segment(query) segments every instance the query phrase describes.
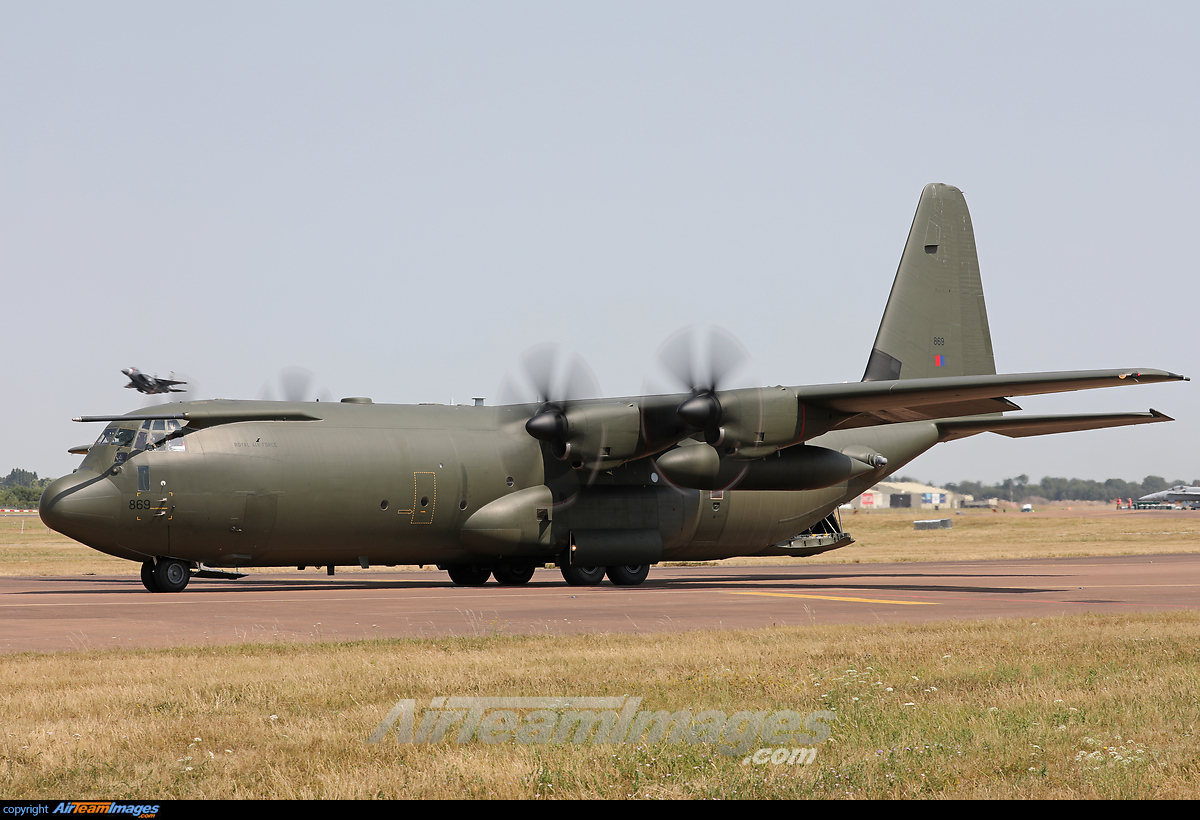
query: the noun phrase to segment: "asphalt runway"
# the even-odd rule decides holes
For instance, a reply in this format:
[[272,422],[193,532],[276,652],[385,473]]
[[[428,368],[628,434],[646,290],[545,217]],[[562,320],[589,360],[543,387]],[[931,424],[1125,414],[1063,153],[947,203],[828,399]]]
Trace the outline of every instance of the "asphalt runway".
[[250,576],[234,582],[194,579],[182,594],[151,594],[136,577],[72,577],[0,578],[0,652],[57,651],[401,637],[468,636],[511,634],[635,633],[789,625],[1053,616],[1064,614],[1200,610],[1200,554],[889,564],[804,564],[781,566],[656,567],[640,587],[567,587],[557,570],[539,570],[527,587],[453,587],[443,572],[348,573],[330,578],[312,571]]

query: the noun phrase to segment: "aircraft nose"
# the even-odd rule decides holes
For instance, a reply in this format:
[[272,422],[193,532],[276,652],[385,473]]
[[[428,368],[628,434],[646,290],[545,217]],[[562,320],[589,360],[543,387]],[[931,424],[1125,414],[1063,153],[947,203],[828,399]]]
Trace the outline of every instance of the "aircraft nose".
[[87,471],[81,471],[57,479],[45,488],[39,504],[39,515],[46,526],[63,534],[86,543],[97,535],[107,534],[116,525],[120,511],[120,493],[106,475]]

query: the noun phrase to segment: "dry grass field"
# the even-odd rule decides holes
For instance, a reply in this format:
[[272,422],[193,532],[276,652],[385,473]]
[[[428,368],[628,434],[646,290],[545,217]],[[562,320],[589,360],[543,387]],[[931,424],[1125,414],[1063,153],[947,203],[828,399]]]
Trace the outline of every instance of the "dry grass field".
[[[740,564],[866,563],[871,562],[978,560],[1068,556],[1200,552],[1200,511],[1117,511],[1108,505],[1060,506],[1033,513],[969,511],[959,514],[952,511],[876,511],[842,515],[843,528],[857,540],[854,545],[811,559],[779,558],[735,558],[723,563]],[[138,575],[139,565],[102,554],[47,529],[36,516],[0,516],[0,575],[17,576],[56,575]],[[913,520],[948,517],[954,521],[952,529],[914,531]],[[338,574],[364,571],[357,567],[338,567]]]
[[[1200,614],[1165,613],[907,625],[828,626],[666,634],[404,640],[0,656],[0,799],[89,798],[901,798],[1198,798],[1200,789]],[[808,764],[762,764],[719,753],[714,745],[663,742],[634,744],[400,743],[394,731],[376,745],[366,740],[400,698],[414,698],[421,707],[440,696],[637,696],[652,710],[835,712],[831,735]],[[852,561],[939,560],[1198,551],[1200,513],[1128,513],[1098,508],[1025,514],[976,512],[955,517],[951,531],[914,532],[912,520],[937,514],[864,513],[843,518],[859,543],[825,558]],[[51,533],[31,519],[0,518],[0,572],[11,575],[136,573],[137,565],[112,559]]]
[[[681,634],[421,640],[9,656],[0,660],[0,796],[7,799],[68,798],[652,798],[1193,798],[1200,797],[1200,618],[1187,613],[919,625],[838,626]],[[436,696],[642,696],[644,709],[833,711],[832,733],[808,765],[756,765],[740,755],[722,756],[712,744],[464,743],[401,744],[393,732],[376,745],[366,740],[399,698],[414,698],[424,707]]]
[[[1119,511],[1108,505],[1063,505],[1031,513],[972,510],[957,513],[953,511],[878,511],[842,514],[842,526],[856,539],[856,544],[815,558],[823,563],[869,562],[989,560],[1042,557],[1200,552],[1200,511]],[[950,518],[954,525],[948,530],[914,530],[914,520]],[[764,564],[764,559],[731,559],[735,562]],[[777,559],[791,563],[795,559]]]

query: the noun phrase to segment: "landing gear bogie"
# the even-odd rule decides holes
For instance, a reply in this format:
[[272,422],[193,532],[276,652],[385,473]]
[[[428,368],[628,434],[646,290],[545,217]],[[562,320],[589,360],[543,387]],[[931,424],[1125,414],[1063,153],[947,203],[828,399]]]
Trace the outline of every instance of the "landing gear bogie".
[[645,581],[650,569],[650,565],[622,565],[616,566],[581,567],[577,566],[562,566],[561,571],[564,579],[570,586],[595,586],[600,584],[606,575],[612,584],[619,586],[634,586],[639,585]]
[[614,585],[621,586],[638,586],[646,580],[650,567],[649,565],[622,565],[607,567],[607,576]]
[[492,574],[501,586],[518,586],[527,584],[532,578],[536,568],[533,563],[511,562],[505,562],[493,569]]
[[446,568],[452,582],[458,586],[484,586],[491,575],[490,569],[477,567],[473,565],[453,565]]
[[598,567],[591,567],[569,566],[561,566],[561,572],[566,583],[571,586],[594,586],[601,583],[605,575],[606,568],[602,566]]

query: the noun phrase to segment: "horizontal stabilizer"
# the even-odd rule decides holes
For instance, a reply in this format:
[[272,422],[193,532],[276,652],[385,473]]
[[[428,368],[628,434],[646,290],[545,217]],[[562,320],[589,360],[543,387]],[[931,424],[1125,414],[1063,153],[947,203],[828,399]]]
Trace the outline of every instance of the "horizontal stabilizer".
[[1015,409],[1015,405],[1003,400],[1009,397],[1046,394],[1107,387],[1187,380],[1184,376],[1160,370],[1113,369],[1107,370],[1072,371],[867,381],[855,383],[797,387],[795,391],[801,404],[849,414],[865,414],[840,426],[847,427],[920,420],[932,420],[956,415],[998,412]]
[[940,433],[939,440],[943,442],[963,438],[984,432],[992,432],[1014,438],[1141,424],[1173,421],[1173,419],[1151,408],[1146,412],[1079,414],[1037,415],[999,417],[974,417],[943,419],[936,422]]

